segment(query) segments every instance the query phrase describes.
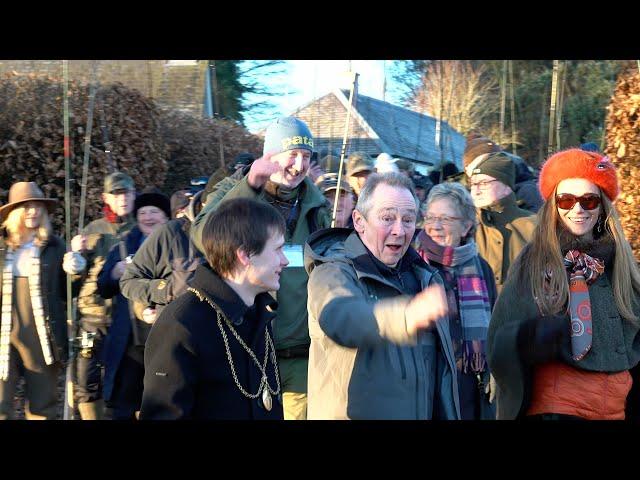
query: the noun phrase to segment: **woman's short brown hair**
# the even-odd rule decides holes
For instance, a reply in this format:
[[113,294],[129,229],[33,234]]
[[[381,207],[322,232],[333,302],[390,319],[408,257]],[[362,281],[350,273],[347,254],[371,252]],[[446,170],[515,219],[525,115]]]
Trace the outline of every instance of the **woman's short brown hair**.
[[233,272],[237,266],[236,250],[240,248],[249,255],[261,253],[270,237],[275,233],[285,234],[285,221],[279,212],[271,205],[251,199],[243,198],[237,198],[222,203],[208,218],[203,228],[202,237],[203,252],[208,263],[219,275],[227,275]]

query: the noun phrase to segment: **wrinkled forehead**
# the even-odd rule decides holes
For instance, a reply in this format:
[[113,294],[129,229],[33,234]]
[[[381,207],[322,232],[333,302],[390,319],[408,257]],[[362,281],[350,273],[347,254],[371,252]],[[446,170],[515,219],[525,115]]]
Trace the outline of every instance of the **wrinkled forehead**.
[[392,187],[383,184],[378,186],[375,191],[372,198],[372,210],[377,213],[386,212],[400,214],[417,213],[417,206],[414,198],[410,191],[405,188],[400,188]]

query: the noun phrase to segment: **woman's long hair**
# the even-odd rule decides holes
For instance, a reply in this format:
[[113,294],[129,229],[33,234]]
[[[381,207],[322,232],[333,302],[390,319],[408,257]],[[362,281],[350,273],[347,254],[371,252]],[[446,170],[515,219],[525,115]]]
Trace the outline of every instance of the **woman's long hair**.
[[46,206],[41,203],[40,210],[39,228],[33,229],[27,228],[24,221],[26,210],[23,205],[14,208],[8,215],[2,225],[6,230],[7,235],[6,242],[10,247],[14,249],[18,248],[25,243],[30,240],[32,233],[35,233],[34,240],[34,244],[40,247],[46,244],[52,232],[52,228]]
[[[567,308],[569,293],[568,279],[564,265],[559,238],[560,219],[556,203],[556,188],[543,205],[538,214],[538,222],[531,241],[513,264],[513,275],[525,285],[527,280],[540,311],[543,315],[557,314]],[[602,235],[608,235],[615,244],[615,257],[612,278],[613,293],[618,310],[622,317],[630,321],[639,321],[632,308],[640,293],[640,273],[631,248],[624,234],[615,208],[607,196],[600,190],[604,231]]]

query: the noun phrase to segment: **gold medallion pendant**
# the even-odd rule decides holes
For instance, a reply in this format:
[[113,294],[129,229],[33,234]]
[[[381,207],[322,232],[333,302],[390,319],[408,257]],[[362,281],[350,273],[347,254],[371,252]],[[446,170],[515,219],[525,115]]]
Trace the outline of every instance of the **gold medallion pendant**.
[[272,407],[272,399],[269,391],[266,385],[265,385],[262,396],[262,402],[264,407],[267,411],[271,411]]

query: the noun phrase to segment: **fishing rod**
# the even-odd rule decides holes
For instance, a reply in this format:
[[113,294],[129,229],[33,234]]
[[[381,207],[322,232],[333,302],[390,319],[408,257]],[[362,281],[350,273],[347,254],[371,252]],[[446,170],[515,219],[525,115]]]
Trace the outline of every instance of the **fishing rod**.
[[90,86],[87,122],[85,132],[85,139],[83,163],[83,171],[81,185],[81,193],[79,219],[78,230],[79,235],[82,232],[84,225],[87,180],[88,174],[89,159],[91,144],[91,138],[93,119],[94,106],[97,86],[95,81],[98,61],[94,61]]
[[555,124],[555,119],[557,99],[557,89],[559,69],[559,60],[553,60],[553,70],[552,77],[551,96],[550,107],[549,122],[549,126],[548,145],[547,154],[551,155],[553,151],[554,130]]
[[100,117],[100,125],[103,138],[104,151],[107,155],[107,167],[110,174],[117,170],[112,154],[112,146],[109,137],[108,127],[106,122],[106,118],[104,108],[104,101],[101,102],[99,111]]
[[[71,184],[72,180],[71,175],[69,129],[68,80],[68,61],[63,59],[63,96],[64,154],[65,176],[65,232],[66,250],[70,252],[71,242],[71,207],[70,202]],[[65,400],[63,412],[63,420],[71,420],[74,418],[74,396],[72,378],[73,371],[74,343],[74,317],[72,297],[72,286],[71,275],[66,273],[66,300],[68,339],[69,353],[66,367],[65,384]]]
[[349,103],[346,120],[344,133],[339,166],[336,192],[332,215],[331,228],[335,227],[338,203],[340,199],[340,190],[344,160],[350,122],[351,113],[353,105],[354,93],[356,87],[359,74],[357,73],[353,73],[353,79],[349,96]]

